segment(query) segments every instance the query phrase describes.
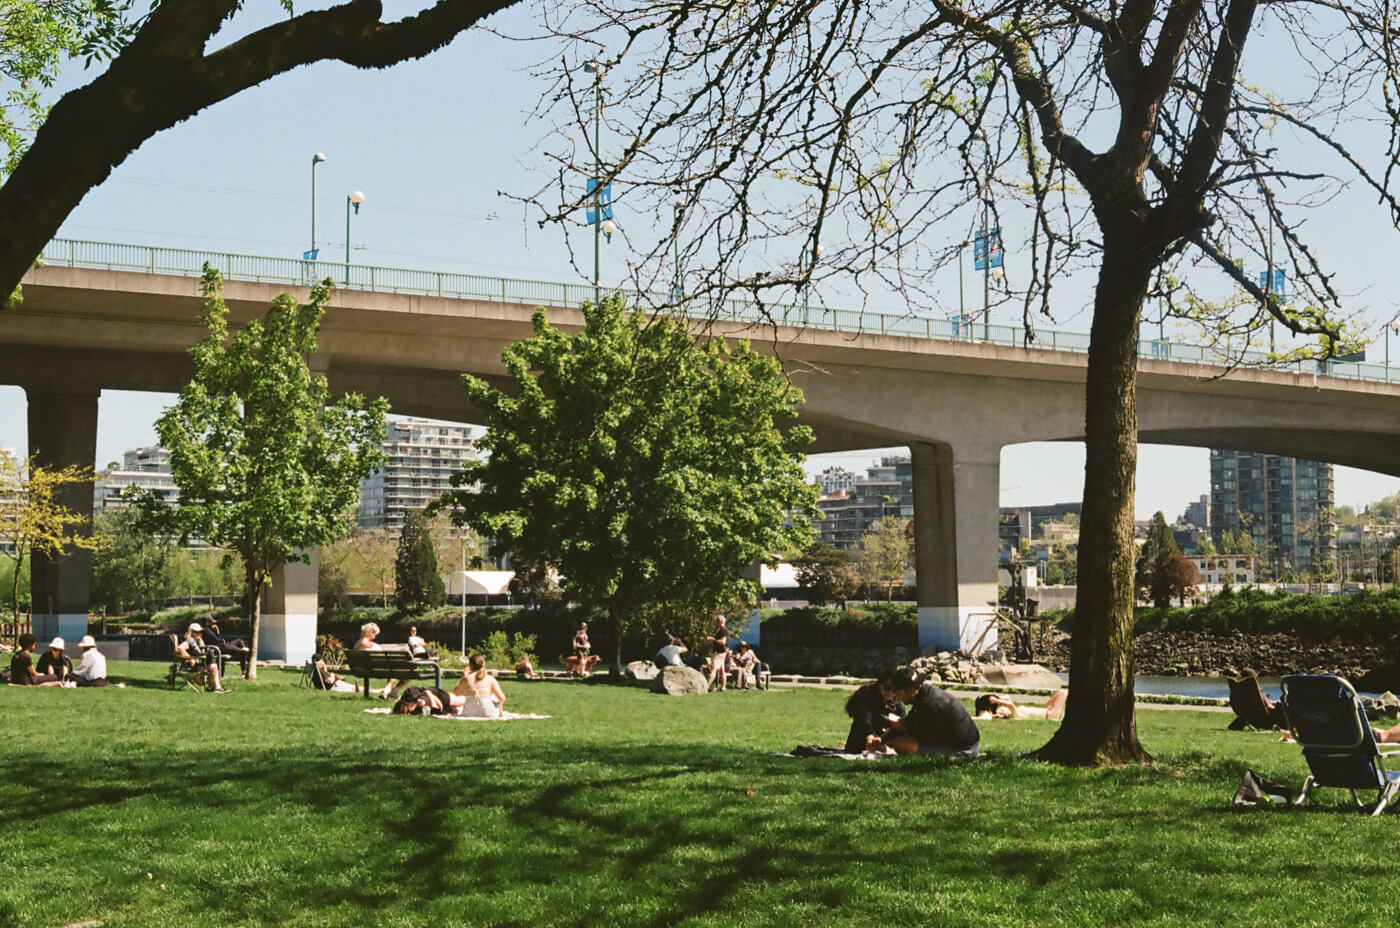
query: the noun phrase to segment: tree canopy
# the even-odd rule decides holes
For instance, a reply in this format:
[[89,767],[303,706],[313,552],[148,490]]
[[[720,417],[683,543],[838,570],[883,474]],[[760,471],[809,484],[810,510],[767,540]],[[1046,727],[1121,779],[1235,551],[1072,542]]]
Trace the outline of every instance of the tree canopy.
[[459,520],[524,562],[560,572],[577,601],[606,610],[614,624],[614,667],[620,662],[620,633],[643,608],[719,609],[738,596],[752,603],[756,590],[740,572],[774,552],[806,544],[818,491],[805,480],[801,452],[811,432],[800,424],[781,431],[777,422],[796,418],[802,393],[786,380],[777,361],[754,352],[746,342],[693,338],[682,320],[667,316],[652,318],[626,307],[620,297],[607,297],[599,304],[584,304],[581,331],[571,334],[551,325],[543,308],[534,313],[532,337],[509,346],[503,357],[514,392],[506,393],[473,376],[462,377],[472,403],[486,415],[485,458],[467,463],[444,498]]
[[0,537],[9,543],[0,549],[15,565],[10,577],[11,608],[16,633],[19,625],[19,599],[24,563],[35,552],[56,556],[71,548],[91,549],[96,544],[84,530],[90,518],[90,512],[79,512],[68,508],[60,498],[63,490],[72,485],[90,483],[93,474],[90,469],[77,466],[55,469],[43,468],[34,456],[22,458],[0,447]]
[[[0,0],[0,87],[8,97],[0,117],[0,153],[6,160],[4,184],[0,188],[0,294],[16,293],[21,277],[83,197],[150,137],[231,96],[301,65],[336,59],[359,68],[382,68],[431,53],[490,15],[514,4],[518,0],[438,0],[413,15],[384,21],[381,0],[354,0],[293,15],[291,0],[281,0],[289,15],[283,20],[221,43],[222,30],[243,6],[242,0],[154,0],[149,4],[114,3],[109,0]],[[90,83],[67,92],[48,110],[34,91],[51,81],[62,61],[78,56],[90,64],[111,60]]]
[[[1019,255],[1000,298],[1019,308],[1028,339],[1067,310],[1051,297],[1080,271],[1094,279],[1084,427],[1086,458],[1076,625],[1069,672],[1076,683],[1061,727],[1039,756],[1075,764],[1147,760],[1134,725],[1132,638],[1138,350],[1145,313],[1183,317],[1233,366],[1275,326],[1290,336],[1264,353],[1272,360],[1335,356],[1352,350],[1358,339],[1345,320],[1353,307],[1305,217],[1349,182],[1366,191],[1386,223],[1400,222],[1400,135],[1367,127],[1368,118],[1390,126],[1400,110],[1394,54],[1395,12],[1373,0],[1263,5],[1256,0],[1055,0],[1033,5],[987,0],[850,4],[837,0],[805,0],[790,4],[675,4],[665,0],[602,0],[584,7],[560,3],[544,28],[598,58],[590,75],[569,54],[561,57],[541,106],[560,116],[557,186],[532,197],[545,221],[569,222],[587,197],[581,182],[598,162],[632,214],[650,211],[665,235],[642,246],[638,275],[666,281],[680,264],[687,296],[740,289],[763,298],[800,298],[812,280],[842,277],[857,295],[891,289],[909,303],[946,310],[954,302],[933,288],[937,270],[964,259],[966,243],[995,230]],[[581,128],[601,66],[604,119],[617,142],[600,152]],[[1287,269],[1291,300],[1264,292],[1256,268]]]
[[200,537],[208,543],[236,551],[243,561],[252,628],[250,675],[256,676],[261,590],[281,564],[308,559],[304,552],[347,532],[363,478],[382,465],[387,401],[350,394],[332,403],[325,376],[311,373],[306,359],[316,351],[316,334],[331,292],[329,279],[316,286],[304,306],[285,293],[275,299],[264,317],[231,334],[219,274],[206,265],[202,286],[205,300],[200,319],[208,333],[189,350],[196,374],[156,423],[161,444],[170,449],[171,477],[181,492],[177,506],[146,494],[137,499],[151,524],[169,533]]
[[399,539],[395,564],[395,591],[397,608],[400,614],[407,615],[440,605],[445,601],[445,588],[441,577],[428,518],[422,510],[409,510],[405,515]]

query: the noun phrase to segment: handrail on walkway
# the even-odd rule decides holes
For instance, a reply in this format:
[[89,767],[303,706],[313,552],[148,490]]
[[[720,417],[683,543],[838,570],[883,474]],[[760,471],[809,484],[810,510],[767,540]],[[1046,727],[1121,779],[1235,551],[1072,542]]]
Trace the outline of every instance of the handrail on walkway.
[[[346,289],[573,308],[595,297],[592,284],[574,284],[389,267],[247,255],[230,252],[185,249],[55,238],[45,248],[39,260],[48,265],[198,276],[207,261],[227,279],[289,285],[309,285],[329,276]],[[768,322],[823,330],[993,344],[1084,353],[1090,347],[1088,334],[1051,329],[1036,329],[1034,342],[1027,344],[1023,327],[978,322],[970,317],[937,318],[797,304],[766,304],[762,312],[749,300],[727,299],[706,302],[707,317],[742,322]],[[1353,380],[1400,382],[1400,367],[1349,361],[1298,362],[1285,369]],[[1173,362],[1219,364],[1221,359],[1209,348],[1159,337],[1140,340],[1139,357]],[[644,291],[620,291],[643,305],[663,305],[673,302],[673,295]],[[1268,358],[1263,352],[1245,352],[1244,362],[1263,364]]]

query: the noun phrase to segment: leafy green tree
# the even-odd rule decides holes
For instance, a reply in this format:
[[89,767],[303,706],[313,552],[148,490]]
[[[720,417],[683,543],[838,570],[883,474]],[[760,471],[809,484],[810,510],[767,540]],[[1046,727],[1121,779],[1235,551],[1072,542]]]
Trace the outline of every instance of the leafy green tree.
[[124,612],[132,609],[155,611],[162,607],[165,599],[174,593],[182,552],[172,539],[151,533],[139,510],[133,507],[123,507],[103,514],[96,521],[94,527],[95,548],[92,565],[91,601],[111,612]]
[[793,561],[797,579],[807,599],[813,604],[820,605],[838,603],[843,606],[859,590],[860,578],[853,568],[848,552],[827,543],[818,541],[809,545],[798,558]]
[[396,602],[399,613],[405,615],[416,613],[443,604],[445,600],[445,588],[439,570],[427,516],[422,510],[410,510],[405,515],[399,539],[395,567]]
[[153,526],[234,550],[241,556],[252,631],[250,677],[256,677],[261,591],[281,564],[308,559],[304,552],[347,532],[359,496],[359,482],[382,464],[387,404],[382,398],[369,402],[352,393],[332,403],[325,376],[311,373],[306,359],[316,351],[316,333],[330,295],[330,281],[316,285],[306,306],[285,294],[276,298],[264,317],[231,334],[219,274],[206,265],[202,287],[205,299],[200,321],[209,333],[190,349],[195,376],[156,423],[161,443],[170,449],[171,477],[181,492],[177,507],[143,494],[138,501]]
[[858,575],[870,586],[884,586],[888,601],[892,600],[893,590],[904,583],[906,573],[912,568],[914,556],[913,540],[908,531],[909,520],[893,516],[887,516],[876,521],[872,527],[858,542],[855,549],[855,564]]
[[192,602],[195,597],[205,597],[211,605],[215,597],[239,595],[243,590],[244,573],[241,560],[236,552],[212,548],[183,551],[184,556],[178,560],[175,595],[187,598]]
[[[434,52],[480,21],[519,0],[437,0],[411,17],[382,20],[384,5],[378,2],[344,2],[292,15],[292,0],[280,0],[288,18],[259,29],[224,28],[244,5],[242,0],[130,3],[107,0],[0,0],[0,78],[7,98],[0,154],[13,167],[0,190],[0,294],[16,293],[20,278],[83,197],[150,137],[231,96],[305,64],[334,59],[363,69],[382,68]],[[91,63],[110,58],[106,71],[66,93],[47,111],[33,91],[51,81],[59,65],[72,56]]]
[[1215,556],[1219,551],[1208,535],[1201,535],[1196,544],[1196,550],[1198,555],[1205,557]]
[[802,393],[786,380],[777,361],[756,354],[745,342],[694,339],[682,320],[627,309],[618,296],[583,305],[583,329],[573,335],[551,326],[543,309],[534,313],[534,336],[509,347],[502,356],[515,391],[506,393],[473,376],[462,377],[469,399],[486,417],[485,458],[467,463],[443,501],[456,509],[457,519],[526,563],[559,571],[577,600],[606,612],[613,627],[612,669],[621,669],[621,634],[644,607],[674,605],[715,610],[738,596],[753,603],[757,590],[741,571],[772,552],[807,542],[817,492],[803,475],[801,450],[812,438],[806,426],[778,429],[777,425],[796,416]]
[[11,610],[16,629],[19,623],[21,582],[29,573],[21,569],[35,552],[56,556],[73,549],[92,549],[95,543],[88,532],[90,512],[77,512],[64,505],[61,495],[71,485],[89,483],[93,477],[90,469],[74,466],[58,469],[44,468],[35,457],[22,458],[0,448],[0,538],[9,543],[0,549],[16,568],[9,573]]

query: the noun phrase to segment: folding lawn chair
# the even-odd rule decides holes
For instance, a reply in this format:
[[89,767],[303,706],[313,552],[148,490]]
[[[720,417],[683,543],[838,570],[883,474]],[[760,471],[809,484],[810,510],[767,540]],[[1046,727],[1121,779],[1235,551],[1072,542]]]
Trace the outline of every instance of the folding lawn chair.
[[1310,772],[1293,804],[1299,805],[1318,787],[1348,788],[1359,811],[1368,811],[1358,792],[1375,790],[1376,803],[1369,810],[1372,816],[1380,815],[1400,790],[1400,771],[1386,770],[1384,757],[1400,754],[1400,747],[1384,750],[1376,742],[1361,699],[1348,681],[1334,674],[1297,674],[1283,677],[1283,700]]
[[1228,680],[1230,706],[1236,716],[1228,726],[1229,730],[1243,730],[1246,726],[1266,731],[1276,728],[1288,728],[1287,713],[1281,704],[1275,704],[1271,707],[1266,700],[1256,676],[1249,674]]

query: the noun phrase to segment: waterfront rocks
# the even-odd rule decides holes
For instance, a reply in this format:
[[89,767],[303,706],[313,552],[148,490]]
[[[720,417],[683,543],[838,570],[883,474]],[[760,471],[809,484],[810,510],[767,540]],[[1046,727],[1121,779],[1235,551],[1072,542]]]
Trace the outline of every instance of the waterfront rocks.
[[706,677],[692,668],[683,666],[665,666],[652,681],[651,692],[670,695],[704,695],[708,690]]

